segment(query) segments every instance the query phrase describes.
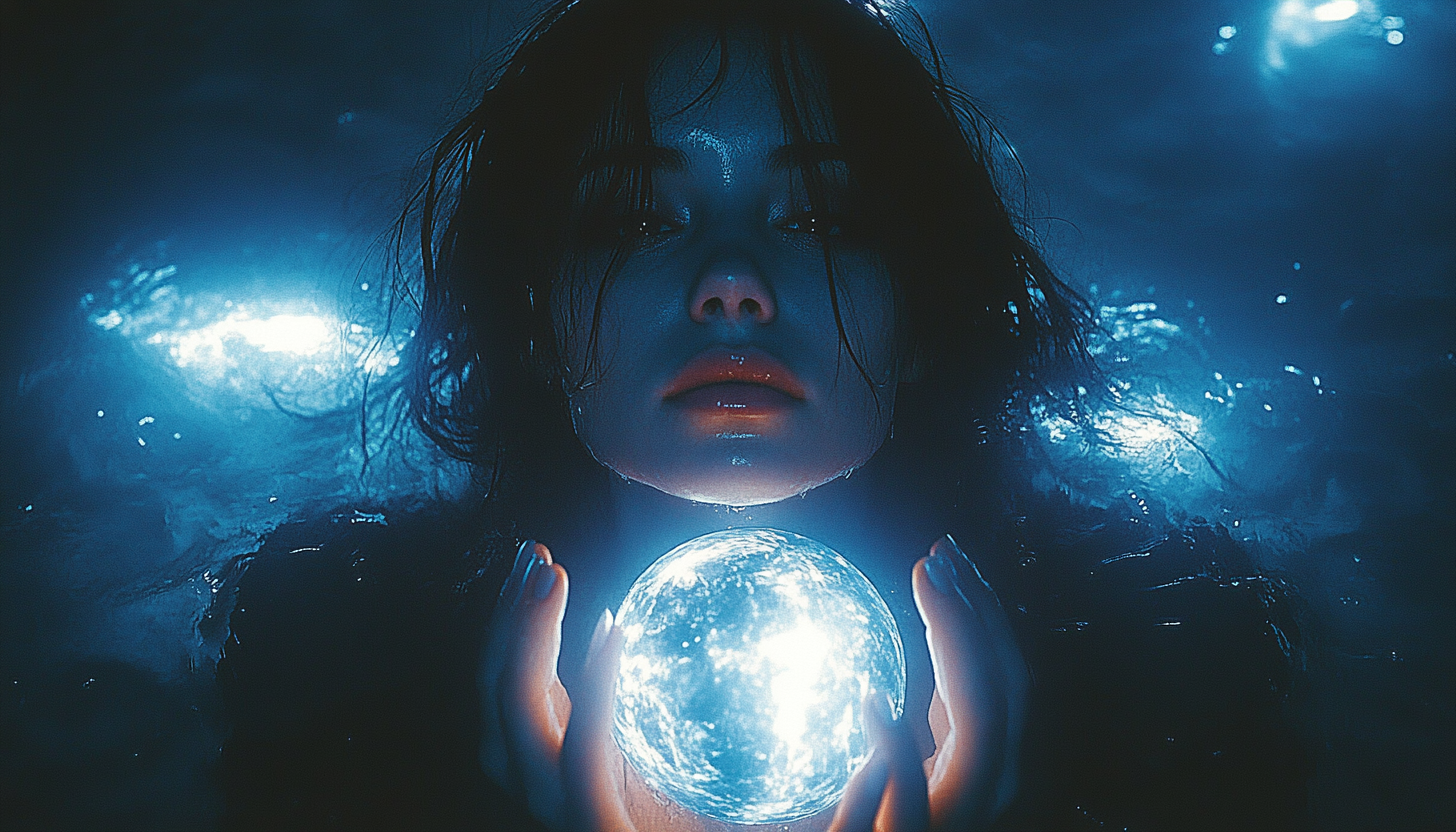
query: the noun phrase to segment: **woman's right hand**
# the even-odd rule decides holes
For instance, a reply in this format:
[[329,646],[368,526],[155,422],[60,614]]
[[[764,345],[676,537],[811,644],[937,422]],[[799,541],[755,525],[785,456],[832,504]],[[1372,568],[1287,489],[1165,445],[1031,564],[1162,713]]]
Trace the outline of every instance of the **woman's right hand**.
[[531,814],[553,829],[564,829],[567,821],[560,762],[561,749],[572,706],[556,670],[567,590],[566,570],[553,563],[547,547],[529,540],[520,547],[511,573],[505,582],[491,619],[477,678],[483,712],[480,760],[486,775],[509,794],[524,796]]
[[530,541],[522,545],[493,615],[478,678],[484,714],[480,760],[487,775],[509,793],[523,796],[533,817],[555,830],[630,830],[634,827],[627,809],[629,801],[624,763],[611,736],[611,717],[622,634],[605,610],[593,634],[575,708],[559,678],[557,668],[568,589],[567,574],[543,545]]

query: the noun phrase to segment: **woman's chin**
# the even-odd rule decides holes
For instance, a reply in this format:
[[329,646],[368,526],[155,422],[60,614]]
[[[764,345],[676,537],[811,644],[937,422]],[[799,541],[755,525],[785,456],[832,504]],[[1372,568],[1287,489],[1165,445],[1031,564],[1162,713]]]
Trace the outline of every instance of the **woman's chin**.
[[724,468],[707,475],[700,471],[685,472],[679,476],[636,477],[627,476],[672,496],[696,502],[737,507],[747,507],[773,503],[797,496],[843,475],[847,469],[809,474],[805,472],[773,471],[742,464]]

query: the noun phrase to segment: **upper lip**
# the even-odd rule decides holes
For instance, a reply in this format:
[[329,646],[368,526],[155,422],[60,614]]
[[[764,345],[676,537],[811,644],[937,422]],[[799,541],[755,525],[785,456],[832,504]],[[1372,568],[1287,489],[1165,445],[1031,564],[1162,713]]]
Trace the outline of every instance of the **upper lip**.
[[712,347],[691,358],[661,391],[662,398],[668,399],[708,385],[723,383],[747,383],[763,385],[799,400],[805,399],[804,387],[794,374],[774,357],[757,348]]

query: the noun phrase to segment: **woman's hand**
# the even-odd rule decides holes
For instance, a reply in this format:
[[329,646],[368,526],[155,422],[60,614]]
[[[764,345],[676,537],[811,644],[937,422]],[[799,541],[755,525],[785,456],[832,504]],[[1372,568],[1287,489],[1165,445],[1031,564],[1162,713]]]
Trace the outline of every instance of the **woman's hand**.
[[914,598],[926,627],[935,680],[929,718],[937,749],[921,766],[913,737],[904,719],[891,724],[886,703],[865,708],[876,751],[870,762],[857,773],[839,807],[832,829],[893,830],[972,830],[987,827],[1014,797],[1018,754],[1030,678],[1003,608],[979,571],[949,536],[944,536],[912,570]]
[[914,565],[913,594],[926,628],[935,679],[929,717],[937,751],[925,763],[932,829],[945,830],[983,829],[1009,804],[1015,793],[1020,742],[1030,678],[1006,615],[995,594],[976,567],[947,534],[932,546],[930,555]]
[[632,830],[628,804],[654,805],[640,780],[630,779],[611,734],[611,716],[623,633],[606,610],[593,633],[575,708],[557,674],[563,618],[568,596],[567,574],[544,545],[529,541],[522,545],[493,615],[478,678],[484,711],[481,762],[488,776],[508,792],[524,796],[531,814],[552,829]]
[[478,676],[483,712],[481,763],[488,776],[509,793],[524,796],[531,814],[553,828],[564,828],[567,820],[560,760],[563,738],[573,708],[556,670],[567,591],[567,577],[564,568],[554,564],[546,547],[528,540],[519,550],[513,569],[503,586],[491,620]]
[[[556,674],[561,622],[567,599],[567,575],[542,545],[524,544],[494,615],[480,675],[485,721],[481,758],[487,774],[509,791],[524,796],[533,815],[555,829],[711,829],[721,826],[656,798],[624,762],[611,737],[612,706],[623,635],[606,610],[594,631],[574,709]],[[987,823],[1011,795],[1026,682],[1025,672],[1000,605],[970,563],[946,537],[913,570],[915,598],[927,627],[937,684],[929,715],[938,751],[923,763],[907,720],[892,720],[884,696],[873,696],[865,704],[866,724],[876,751],[851,781],[829,824],[834,832],[869,830],[969,829]],[[818,815],[797,825],[819,828],[826,818]]]

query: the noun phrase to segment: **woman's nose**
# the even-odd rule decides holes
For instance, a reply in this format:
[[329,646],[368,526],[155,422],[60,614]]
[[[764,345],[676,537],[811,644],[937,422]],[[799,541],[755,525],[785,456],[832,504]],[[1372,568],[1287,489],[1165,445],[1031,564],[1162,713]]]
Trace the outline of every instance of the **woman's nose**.
[[776,306],[767,284],[750,265],[729,266],[711,268],[700,280],[690,300],[690,318],[697,323],[707,323],[721,317],[726,323],[735,325],[752,323],[767,324],[776,318]]

